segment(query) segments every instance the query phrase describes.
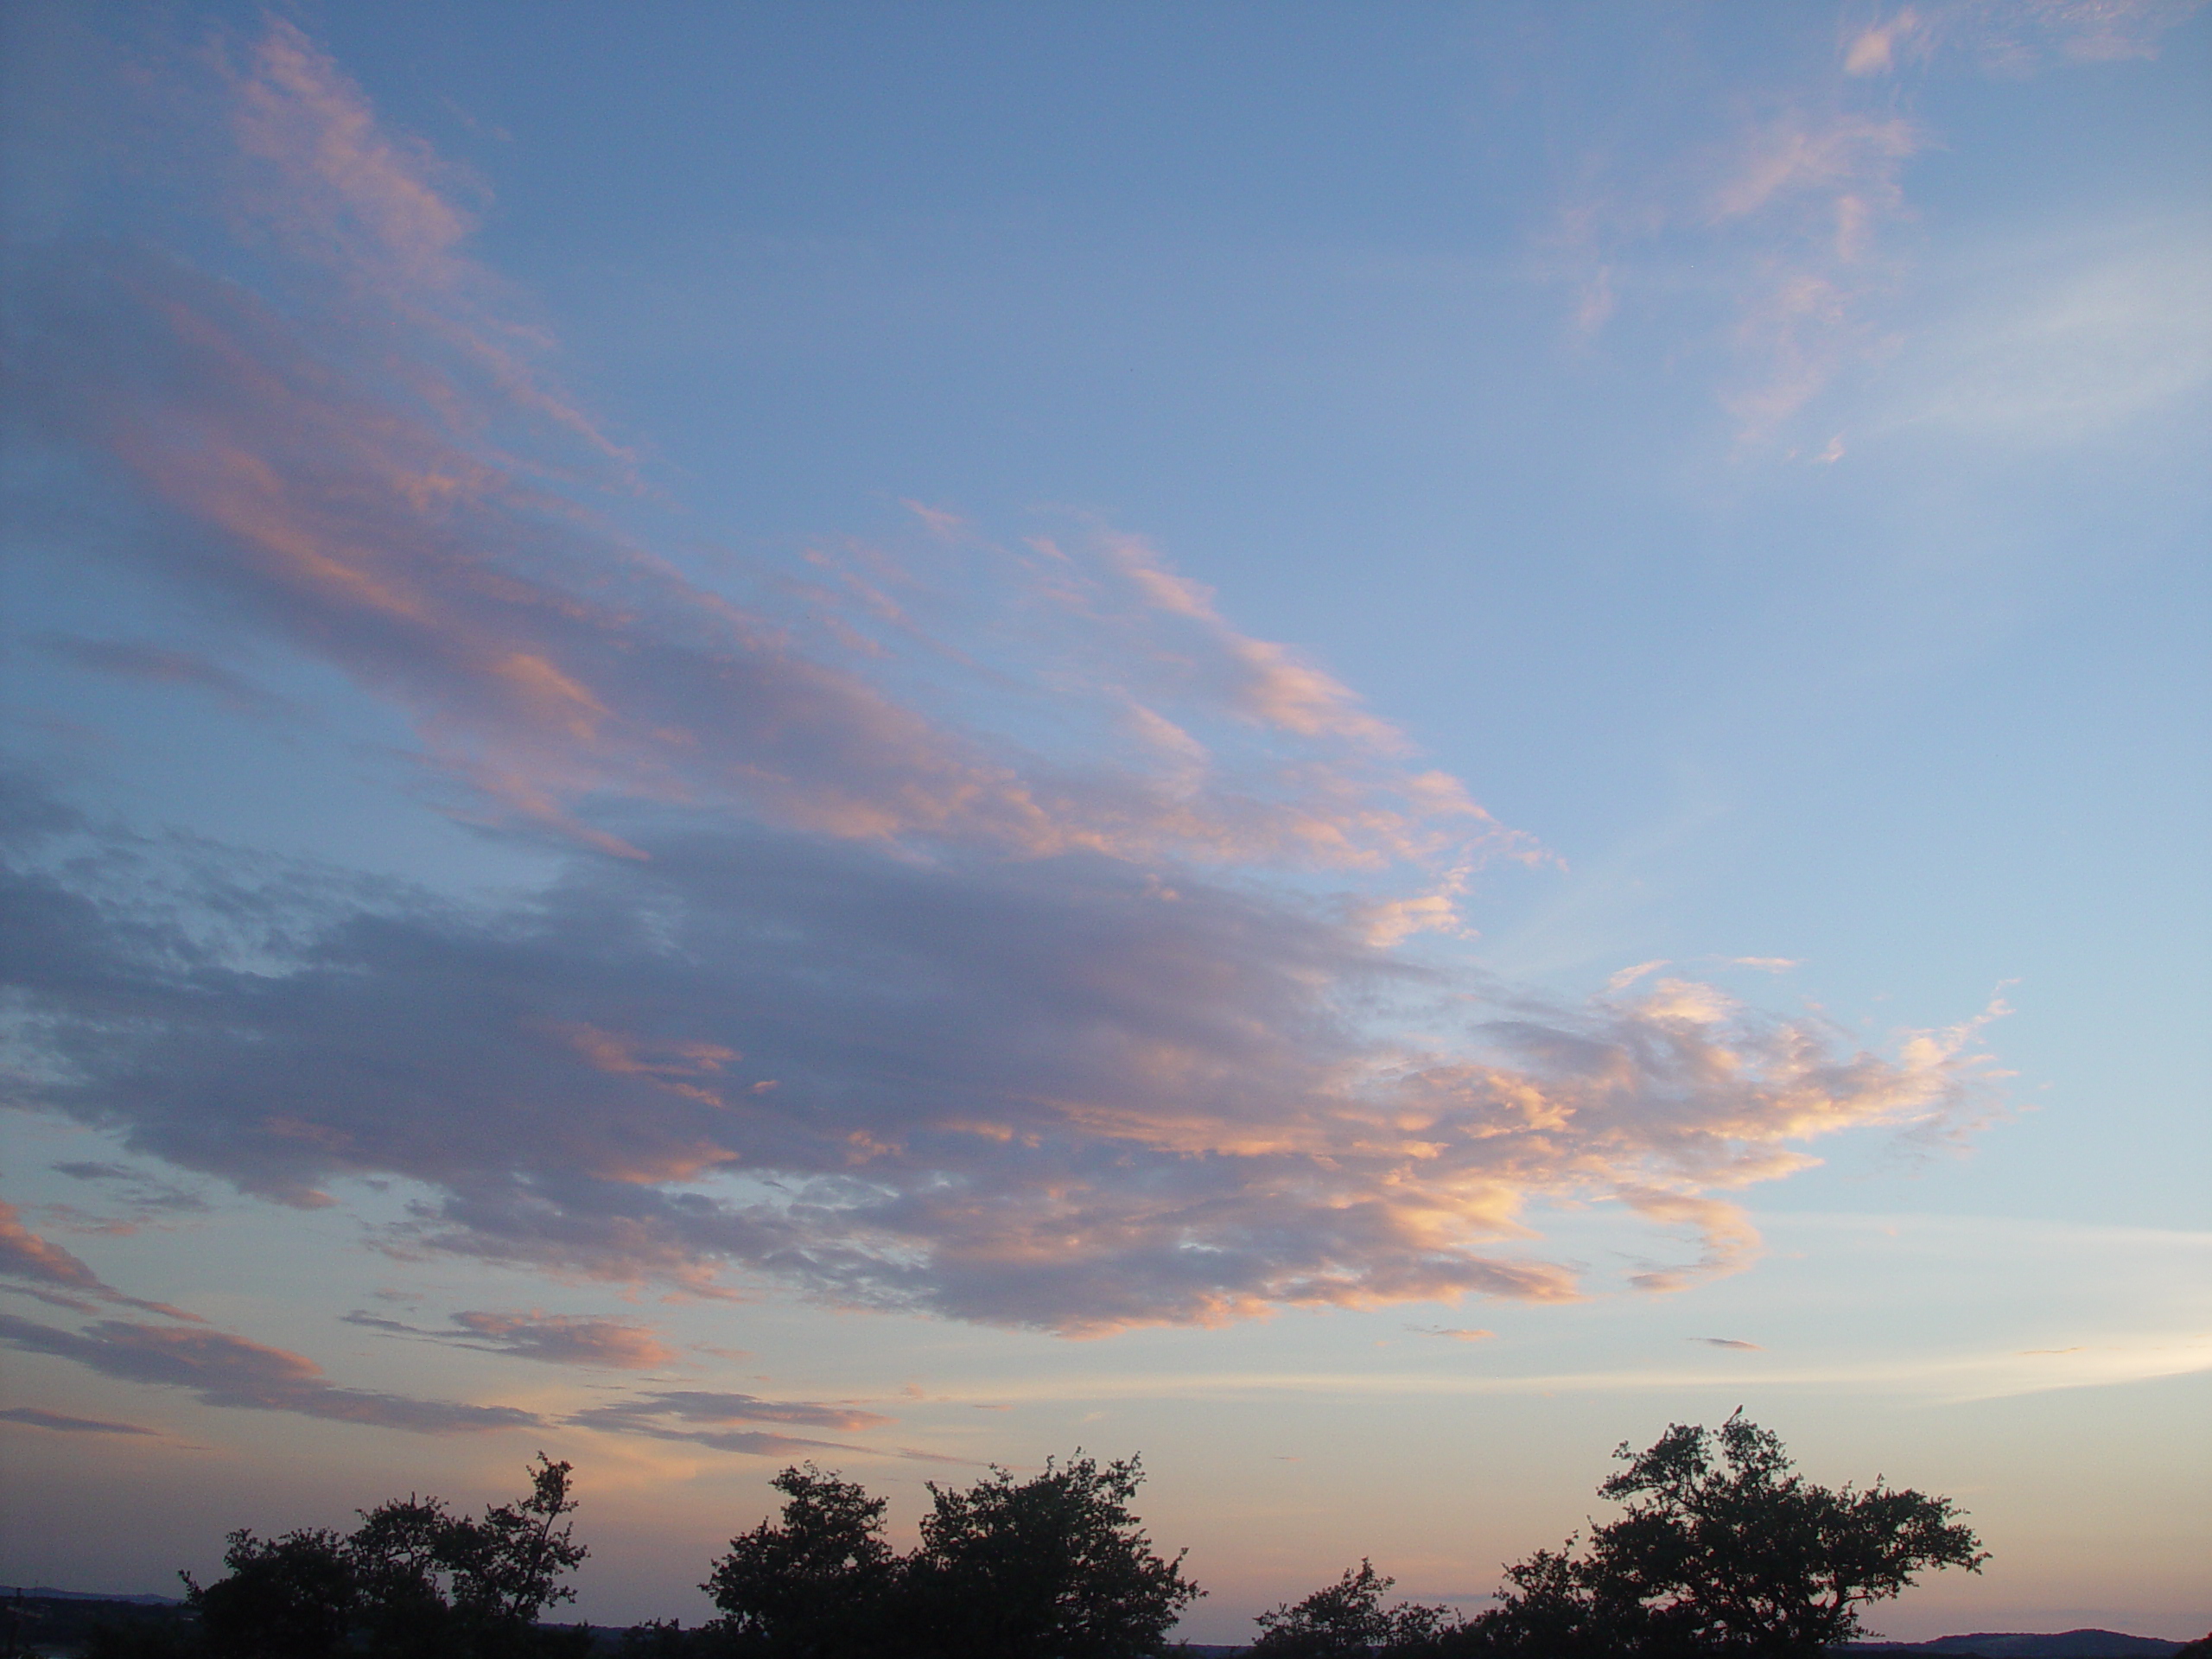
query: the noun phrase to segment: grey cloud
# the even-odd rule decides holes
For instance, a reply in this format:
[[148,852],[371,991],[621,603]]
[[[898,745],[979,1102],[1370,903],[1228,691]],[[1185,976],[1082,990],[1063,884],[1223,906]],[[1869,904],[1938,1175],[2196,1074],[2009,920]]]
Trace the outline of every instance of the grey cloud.
[[325,1420],[434,1433],[542,1426],[541,1417],[520,1409],[428,1401],[381,1392],[340,1388],[323,1379],[318,1367],[303,1357],[216,1331],[101,1320],[77,1333],[0,1313],[0,1339],[21,1350],[66,1358],[118,1380],[190,1389],[205,1404],[216,1407],[281,1411]]
[[854,1431],[880,1426],[895,1420],[857,1408],[799,1402],[774,1402],[742,1393],[690,1390],[656,1392],[632,1401],[589,1409],[570,1421],[601,1424],[652,1416],[668,1416],[687,1423],[722,1424],[742,1421],[766,1422]]
[[1574,1295],[1571,1274],[1513,1248],[1530,1197],[1614,1198],[1705,1241],[1697,1266],[1643,1275],[1656,1289],[1749,1259],[1757,1236],[1711,1189],[1787,1172],[1792,1142],[1859,1124],[1942,1118],[1973,1093],[1967,1031],[1926,1039],[1897,1060],[1853,1049],[1814,1019],[1773,1020],[1672,979],[1641,1000],[1553,1008],[1523,997],[1446,1052],[1390,1044],[1362,1026],[1378,1004],[1459,989],[1380,956],[1321,906],[1178,873],[1169,897],[1150,869],[1105,856],[916,858],[689,815],[621,821],[646,861],[579,855],[563,878],[524,902],[482,909],[268,864],[266,890],[226,877],[175,913],[147,912],[142,865],[125,860],[105,893],[97,845],[77,836],[66,882],[54,855],[26,858],[0,885],[6,969],[36,1018],[38,1102],[124,1130],[133,1148],[296,1203],[336,1175],[407,1175],[433,1189],[397,1243],[620,1280],[667,1278],[705,1287],[727,1263],[842,1301],[1070,1329],[1233,1317],[1275,1303]]
[[77,1160],[60,1162],[50,1166],[56,1172],[78,1180],[107,1185],[136,1217],[142,1219],[160,1213],[200,1213],[209,1209],[207,1201],[196,1193],[148,1173],[113,1163]]
[[1741,1340],[1707,1337],[1689,1338],[1688,1340],[1719,1348],[1728,1350],[1754,1351],[1763,1351],[1760,1344]]
[[718,1450],[753,1455],[785,1456],[802,1451],[824,1449],[868,1452],[871,1448],[840,1442],[793,1437],[779,1433],[728,1427],[734,1424],[768,1423],[853,1431],[882,1426],[895,1420],[855,1408],[799,1402],[771,1402],[742,1393],[670,1390],[589,1408],[566,1420],[572,1426],[661,1440],[694,1443]]
[[156,1432],[134,1425],[74,1417],[35,1408],[12,1408],[0,1410],[0,1421],[12,1422],[64,1433],[109,1434],[152,1437]]
[[346,1323],[449,1345],[509,1355],[550,1363],[624,1370],[645,1370],[677,1357],[676,1351],[659,1341],[651,1327],[634,1321],[575,1316],[465,1311],[454,1314],[447,1329],[425,1328],[355,1311],[342,1317]]
[[[409,1177],[429,1192],[389,1245],[708,1291],[732,1268],[836,1300],[1072,1330],[1242,1317],[1275,1304],[1577,1295],[1570,1271],[1530,1255],[1521,1212],[1532,1198],[1616,1199],[1700,1240],[1694,1262],[1641,1275],[1656,1290],[1748,1261],[1757,1238],[1714,1192],[1787,1171],[1797,1141],[1860,1124],[1942,1120],[1973,1091],[1967,1032],[1879,1057],[1814,1019],[1769,1020],[1681,986],[1566,1007],[1415,970],[1375,943],[1449,921],[1455,882],[1509,838],[1314,663],[1234,630],[1204,593],[1130,537],[975,549],[990,661],[924,627],[878,555],[775,599],[780,571],[754,570],[755,608],[687,575],[612,523],[620,469],[480,303],[497,286],[463,251],[467,225],[419,145],[383,138],[362,94],[290,26],[273,23],[209,97],[234,99],[247,153],[179,170],[194,191],[251,176],[198,217],[251,226],[257,255],[236,272],[196,268],[146,242],[46,245],[21,266],[18,389],[27,434],[135,496],[151,529],[119,555],[222,624],[325,664],[415,721],[421,761],[455,804],[573,850],[558,879],[507,903],[461,904],[334,872],[96,833],[34,797],[0,805],[29,848],[0,882],[0,965],[27,1015],[19,1035],[29,1102],[120,1131],[133,1149],[290,1204],[320,1204],[332,1179]],[[1422,998],[1426,1040],[1394,1036],[1390,1016]],[[1353,872],[1361,893],[1316,894],[1313,871]],[[723,1432],[652,1417],[673,1436]]]
[[258,715],[283,713],[288,706],[283,699],[196,652],[140,641],[107,640],[56,635],[42,641],[49,651],[84,668],[117,678],[195,688],[210,692],[237,711]]

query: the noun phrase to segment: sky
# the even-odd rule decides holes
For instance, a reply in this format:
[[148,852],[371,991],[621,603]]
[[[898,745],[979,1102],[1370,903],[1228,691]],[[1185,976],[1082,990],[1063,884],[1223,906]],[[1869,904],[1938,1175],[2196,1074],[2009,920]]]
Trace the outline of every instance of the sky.
[[0,193],[5,233],[5,1174],[0,1191],[0,1581],[143,1593],[218,1569],[226,1531],[331,1524],[405,1491],[505,1498],[539,1448],[577,1466],[583,1617],[704,1616],[707,1562],[773,1507],[771,1476],[809,1459],[885,1493],[902,1544],[938,1484],[1070,1455],[1142,1456],[1148,1531],[1206,1590],[1183,1632],[1220,1642],[1368,1556],[1408,1595],[1477,1611],[1510,1562],[1589,1523],[1613,1447],[1744,1408],[1823,1482],[1889,1480],[1955,1498],[1993,1555],[1876,1611],[1891,1637],[2092,1625],[2183,1639],[2212,1627],[2212,1205],[2206,414],[2212,380],[2212,10],[2164,0],[1927,0],[1927,3],[1009,4],[22,3],[4,12]]

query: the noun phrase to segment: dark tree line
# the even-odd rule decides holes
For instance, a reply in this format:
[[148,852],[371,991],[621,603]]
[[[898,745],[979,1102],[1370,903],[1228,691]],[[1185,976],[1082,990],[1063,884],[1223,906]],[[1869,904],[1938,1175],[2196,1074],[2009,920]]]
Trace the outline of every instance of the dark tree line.
[[1143,1476],[1136,1459],[1101,1465],[1080,1454],[1023,1482],[1001,1469],[963,1491],[928,1484],[931,1499],[916,1549],[899,1555],[880,1536],[887,1501],[810,1465],[785,1470],[772,1484],[785,1497],[781,1518],[734,1538],[703,1586],[721,1613],[714,1623],[692,1633],[664,1627],[636,1636],[643,1653],[728,1656],[728,1659],[1134,1659],[1162,1652],[1182,1610],[1205,1592],[1153,1548],[1130,1505]]
[[1796,1474],[1777,1437],[1737,1413],[1716,1432],[1677,1424],[1641,1454],[1620,1446],[1615,1456],[1628,1464],[1597,1490],[1627,1507],[1620,1519],[1593,1529],[1582,1551],[1573,1539],[1508,1567],[1494,1606],[1465,1621],[1421,1604],[1382,1605],[1391,1582],[1363,1562],[1335,1585],[1262,1617],[1254,1659],[1809,1659],[1862,1634],[1859,1609],[1902,1592],[1921,1572],[1955,1566],[1976,1572],[1986,1555],[1949,1500],[1877,1483],[1866,1491],[1825,1489]]
[[480,1518],[457,1514],[435,1497],[393,1500],[359,1514],[362,1524],[349,1535],[309,1528],[266,1540],[245,1529],[228,1535],[225,1577],[202,1587],[186,1573],[189,1619],[167,1626],[139,1626],[102,1633],[88,1650],[88,1659],[326,1659],[360,1653],[393,1659],[556,1659],[592,1651],[589,1632],[546,1629],[537,1622],[546,1606],[573,1599],[574,1591],[558,1581],[587,1557],[588,1548],[572,1539],[571,1465],[540,1455],[530,1471],[532,1490],[519,1502],[488,1507]]
[[[1826,1489],[1798,1476],[1776,1436],[1736,1414],[1717,1431],[1677,1424],[1602,1484],[1599,1493],[1625,1506],[1619,1518],[1507,1567],[1493,1607],[1464,1618],[1440,1606],[1384,1601],[1394,1582],[1366,1560],[1309,1596],[1259,1616],[1252,1659],[1806,1659],[1861,1634],[1860,1609],[1900,1593],[1923,1572],[1956,1565],[1974,1571],[1987,1556],[1948,1500],[1885,1484]],[[1202,1590],[1153,1548],[1131,1506],[1143,1475],[1136,1459],[1101,1464],[1080,1454],[1024,1481],[1001,1468],[963,1491],[931,1484],[915,1548],[898,1553],[883,1536],[887,1501],[811,1465],[785,1469],[773,1481],[782,1512],[733,1539],[703,1583],[718,1617],[697,1629],[660,1621],[626,1632],[613,1646],[632,1659],[1139,1659],[1168,1651],[1168,1632]],[[538,1458],[528,1497],[470,1518],[433,1498],[407,1498],[365,1512],[352,1534],[304,1529],[265,1541],[245,1530],[230,1535],[226,1577],[203,1587],[187,1576],[191,1618],[175,1625],[114,1630],[89,1650],[89,1659],[545,1659],[607,1651],[611,1637],[539,1623],[542,1612],[573,1595],[561,1581],[588,1554],[571,1536],[570,1465]]]

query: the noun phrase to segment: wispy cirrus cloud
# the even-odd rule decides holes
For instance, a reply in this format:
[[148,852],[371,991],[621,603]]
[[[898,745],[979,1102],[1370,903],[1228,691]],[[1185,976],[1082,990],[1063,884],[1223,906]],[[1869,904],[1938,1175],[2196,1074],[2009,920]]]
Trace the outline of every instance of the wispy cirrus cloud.
[[[1073,850],[1356,867],[1515,844],[1450,779],[1402,763],[1408,744],[1326,673],[1284,645],[1241,634],[1135,539],[1103,532],[1005,564],[1060,671],[1015,699],[1117,723],[1130,736],[1117,755],[1060,753],[933,714],[872,680],[869,626],[907,636],[880,589],[828,583],[795,591],[804,614],[765,610],[689,577],[607,517],[626,490],[580,416],[527,366],[528,330],[501,327],[488,302],[499,285],[462,251],[469,215],[441,195],[445,174],[423,149],[384,133],[356,87],[294,29],[277,22],[258,43],[229,46],[226,93],[239,142],[222,204],[247,232],[295,256],[257,289],[147,245],[54,241],[25,260],[19,348],[25,418],[44,441],[99,455],[166,522],[135,553],[157,575],[411,711],[427,764],[483,809],[547,823],[609,852],[626,849],[575,810],[594,795],[728,805],[808,831],[857,839],[940,838],[1032,857]],[[185,662],[120,646],[80,645],[76,654],[124,671],[213,683]],[[1079,683],[1066,674],[1084,632],[1115,646],[1107,677]],[[1224,753],[1194,727],[1211,721],[1234,740]],[[1004,692],[1003,667],[979,681]]]
[[430,1401],[384,1392],[342,1388],[328,1382],[317,1364],[302,1356],[218,1331],[100,1319],[79,1332],[0,1313],[0,1340],[23,1351],[69,1359],[102,1375],[129,1382],[186,1389],[207,1406],[285,1412],[328,1421],[435,1433],[540,1426],[538,1415],[518,1408]]
[[118,678],[197,688],[213,694],[238,712],[273,715],[285,709],[283,701],[199,653],[148,642],[54,636],[45,642],[50,652],[92,671]]
[[391,1333],[557,1364],[621,1370],[647,1370],[677,1358],[677,1351],[663,1343],[651,1327],[634,1321],[543,1313],[535,1310],[524,1313],[465,1311],[453,1314],[448,1328],[424,1328],[357,1311],[343,1316],[345,1322]]
[[[573,1426],[614,1433],[698,1445],[714,1450],[751,1455],[788,1457],[820,1450],[872,1452],[865,1446],[792,1435],[781,1431],[788,1427],[810,1427],[849,1432],[883,1427],[896,1420],[860,1408],[804,1402],[773,1402],[741,1393],[680,1390],[655,1393],[589,1408],[566,1420]],[[775,1424],[776,1429],[746,1426]]]
[[774,1402],[741,1393],[671,1390],[586,1409],[565,1420],[568,1425],[601,1432],[702,1446],[707,1449],[741,1455],[788,1459],[826,1450],[950,1465],[975,1466],[973,1459],[908,1446],[885,1448],[852,1442],[811,1438],[744,1425],[765,1423],[855,1433],[888,1426],[896,1419],[854,1407],[806,1402]]
[[[385,132],[357,87],[281,23],[220,56],[234,149],[219,207],[272,257],[218,270],[151,245],[58,240],[30,252],[21,286],[22,402],[38,439],[94,467],[149,515],[132,567],[266,646],[330,666],[412,721],[420,764],[454,812],[533,833],[557,874],[531,892],[469,899],[73,819],[31,788],[0,800],[18,834],[1,894],[31,1103],[116,1128],[134,1148],[289,1204],[322,1204],[339,1177],[405,1178],[421,1191],[384,1246],[711,1292],[731,1272],[845,1303],[1084,1332],[1249,1316],[1276,1305],[1582,1295],[1579,1274],[1541,1255],[1524,1217],[1542,1200],[1617,1203],[1693,1240],[1689,1262],[1649,1263],[1635,1282],[1657,1291],[1745,1264],[1758,1240],[1728,1193],[1809,1162],[1803,1143],[1852,1128],[1956,1123],[1983,1087],[1973,1022],[1872,1049],[1815,1014],[1773,1015],[1684,978],[1578,1001],[1539,996],[1404,951],[1414,933],[1445,932],[1484,860],[1533,852],[1316,661],[1240,630],[1155,547],[1103,525],[996,543],[932,508],[923,533],[951,562],[927,581],[887,549],[849,546],[728,584],[663,556],[626,517],[626,464],[538,370],[529,331],[500,321],[499,284],[467,254],[467,214],[429,153]],[[1770,144],[1700,211],[1739,222],[1833,200],[1891,141],[1858,130]],[[513,1353],[591,1340],[538,1324],[472,1332]],[[639,1416],[673,1435],[767,1433],[695,1421],[673,1407]],[[289,1398],[328,1405],[338,1395],[296,1378]],[[111,1335],[86,1354],[153,1353]]]
[[1842,50],[1843,69],[1850,77],[1881,76],[1952,55],[1986,71],[2005,74],[2028,74],[2054,61],[2079,63],[2113,61],[2155,57],[2164,35],[2202,9],[2205,0],[1931,0],[1882,11],[1871,22],[1847,34]]
[[1630,305],[1647,316],[1673,296],[1691,258],[1719,308],[1688,326],[1731,359],[1715,390],[1745,443],[1783,442],[1792,432],[1809,459],[1833,462],[1847,452],[1840,433],[1822,442],[1796,427],[1839,381],[1894,359],[1911,343],[1896,304],[1908,266],[1893,234],[1916,218],[1904,183],[1913,158],[1942,144],[1942,135],[1913,113],[1912,83],[1920,76],[1954,70],[2022,77],[2056,66],[2155,58],[2163,35],[2202,9],[2201,0],[1935,0],[1863,15],[1837,38],[1833,54],[1732,105],[1729,130],[1658,149],[1632,146],[1633,162],[1597,165],[1562,205],[1548,241],[1573,289],[1573,326],[1584,338],[1596,338]]
[[130,1424],[76,1417],[35,1408],[22,1407],[0,1409],[0,1421],[61,1433],[155,1437],[157,1432]]

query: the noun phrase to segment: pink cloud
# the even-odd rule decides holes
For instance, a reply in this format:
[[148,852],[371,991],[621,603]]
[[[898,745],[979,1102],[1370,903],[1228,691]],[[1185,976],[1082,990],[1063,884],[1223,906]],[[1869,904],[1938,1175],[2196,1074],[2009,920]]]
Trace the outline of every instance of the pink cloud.
[[[838,1301],[1093,1333],[1147,1322],[1236,1319],[1281,1305],[1579,1297],[1583,1277],[1541,1254],[1527,1217],[1545,1202],[1614,1202],[1699,1242],[1697,1261],[1640,1274],[1655,1291],[1750,1262],[1758,1242],[1726,1193],[1808,1162],[1802,1143],[1850,1129],[1955,1124],[1984,1085],[1971,1025],[1871,1051],[1814,1016],[1772,1017],[1688,978],[1572,1004],[1474,983],[1394,953],[1412,932],[1455,927],[1454,903],[1486,857],[1535,855],[1317,661],[1233,626],[1212,594],[1141,539],[1096,525],[1007,548],[930,508],[911,558],[849,544],[763,578],[746,605],[621,527],[626,481],[582,420],[534,378],[435,157],[395,137],[305,37],[279,23],[225,80],[239,148],[223,207],[280,251],[252,284],[150,249],[47,248],[22,294],[33,329],[22,397],[44,439],[136,491],[153,524],[129,556],[265,649],[327,664],[410,720],[423,766],[456,812],[542,830],[557,873],[524,898],[470,904],[246,855],[151,849],[15,793],[29,852],[0,880],[40,1053],[34,1102],[122,1133],[134,1147],[289,1204],[330,1203],[318,1185],[344,1175],[417,1180],[428,1196],[381,1243],[712,1294],[738,1274]],[[1694,211],[1709,227],[1804,214],[1826,258],[1841,258],[1834,204],[1901,156],[1895,130],[1803,124],[1761,131]],[[118,1325],[75,1353],[87,1363],[262,1378],[280,1408],[341,1415],[353,1396],[232,1349],[166,1346]],[[657,1350],[638,1326],[483,1313],[441,1338],[615,1364]],[[633,1432],[747,1439],[772,1433],[692,1418],[668,1395]]]
[[[1484,1294],[1545,1302],[1582,1294],[1579,1274],[1533,1252],[1526,1213],[1544,1201],[1616,1202],[1701,1244],[1694,1262],[1646,1268],[1637,1282],[1657,1290],[1749,1263],[1758,1242],[1726,1193],[1802,1166],[1819,1138],[1879,1126],[1932,1129],[1959,1120],[1984,1087],[1974,1022],[1872,1053],[1811,1016],[1779,1020],[1681,980],[1573,1007],[1516,995],[1514,1009],[1419,1047],[1367,1033],[1354,1009],[1420,980],[1378,957],[1352,921],[1184,873],[1168,899],[1116,860],[914,862],[858,846],[681,820],[639,837],[650,861],[588,861],[523,911],[467,912],[387,893],[374,912],[301,926],[281,905],[251,973],[98,899],[16,878],[30,974],[20,986],[56,1045],[48,1105],[123,1126],[141,1149],[283,1198],[344,1173],[408,1175],[444,1195],[391,1242],[608,1278],[707,1287],[732,1268],[840,1300],[1081,1331],[1244,1317],[1282,1303],[1358,1305]],[[121,1044],[84,999],[86,983],[132,1000],[137,1034]],[[614,1064],[570,1033],[614,1030],[611,1001],[626,1011]],[[326,906],[297,873],[275,873],[282,893]],[[224,948],[253,918],[231,895]],[[729,1086],[759,1073],[780,1084],[766,1095]]]
[[25,1228],[15,1205],[0,1200],[0,1275],[21,1281],[27,1293],[41,1300],[79,1311],[89,1311],[95,1301],[105,1301],[198,1324],[200,1317],[164,1304],[132,1298],[108,1285],[79,1257]]

